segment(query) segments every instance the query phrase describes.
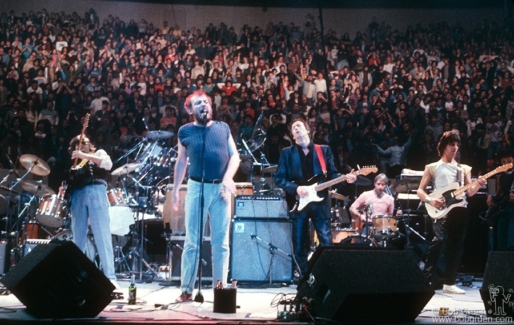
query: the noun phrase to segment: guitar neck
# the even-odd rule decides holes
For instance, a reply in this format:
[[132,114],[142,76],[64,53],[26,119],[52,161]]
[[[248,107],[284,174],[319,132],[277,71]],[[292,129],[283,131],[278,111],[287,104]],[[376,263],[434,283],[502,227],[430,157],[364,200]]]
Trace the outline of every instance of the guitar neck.
[[343,175],[341,176],[326,182],[320,184],[314,187],[316,191],[321,191],[329,187],[339,183],[345,181],[347,177],[347,175]]
[[[454,195],[456,196],[460,196],[461,195],[470,188],[478,184],[478,180],[477,180],[465,185],[454,191]],[[484,175],[483,176],[484,179],[486,179],[498,173],[500,171],[494,170]]]

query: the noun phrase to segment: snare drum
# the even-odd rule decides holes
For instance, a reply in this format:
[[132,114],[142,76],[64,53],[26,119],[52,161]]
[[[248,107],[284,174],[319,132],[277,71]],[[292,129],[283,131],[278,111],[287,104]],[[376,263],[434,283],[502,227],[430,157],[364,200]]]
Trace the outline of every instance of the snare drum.
[[373,226],[373,233],[376,238],[385,239],[383,238],[392,237],[398,235],[397,219],[389,215],[377,215],[372,218]]
[[108,200],[111,206],[126,206],[127,204],[127,198],[125,193],[122,189],[118,188],[110,189],[107,193]]
[[38,209],[36,213],[36,220],[44,226],[56,228],[60,227],[64,225],[64,219],[67,214],[66,200],[62,198],[55,194],[51,195],[47,195],[42,198]]

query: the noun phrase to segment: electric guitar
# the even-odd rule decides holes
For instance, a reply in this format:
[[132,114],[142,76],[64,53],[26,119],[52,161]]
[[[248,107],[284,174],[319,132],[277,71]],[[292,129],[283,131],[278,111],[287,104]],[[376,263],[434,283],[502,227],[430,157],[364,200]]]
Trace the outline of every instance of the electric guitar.
[[[299,212],[301,211],[310,204],[314,202],[321,202],[324,198],[318,196],[318,192],[323,190],[331,186],[335,185],[344,181],[347,179],[347,175],[343,175],[329,181],[319,184],[318,185],[319,180],[323,178],[324,174],[319,174],[304,182],[293,182],[299,185],[307,187],[308,193],[305,197],[296,196],[296,201],[293,207],[290,211],[293,212]],[[352,172],[353,175],[366,175],[377,172],[377,167],[373,166],[364,167],[359,170]]]
[[[84,169],[81,168],[87,164],[88,160],[84,159],[78,164],[78,157],[74,159],[74,163],[69,172],[68,179],[68,183],[70,186],[70,190],[72,191],[74,190],[79,179],[84,176]],[[79,138],[78,146],[79,150],[86,130],[88,126],[90,114],[88,112],[84,119],[82,131]],[[69,195],[68,190],[65,194]]]
[[[463,195],[468,189],[478,184],[478,179],[459,188],[459,183],[455,182],[451,184],[445,188],[441,190],[437,190],[431,193],[428,197],[435,200],[443,197],[445,201],[445,206],[438,209],[429,204],[426,204],[427,212],[431,218],[435,219],[439,219],[447,215],[450,210],[456,207],[464,206],[465,202],[463,196]],[[482,176],[486,179],[494,175],[508,170],[512,168],[514,164],[511,163],[498,167],[492,171]]]

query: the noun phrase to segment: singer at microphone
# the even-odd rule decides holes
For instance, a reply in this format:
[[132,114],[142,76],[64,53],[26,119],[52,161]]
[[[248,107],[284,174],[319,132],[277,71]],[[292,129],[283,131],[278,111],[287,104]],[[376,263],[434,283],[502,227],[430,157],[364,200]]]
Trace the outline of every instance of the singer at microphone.
[[[206,222],[202,215],[210,214],[209,223],[211,231],[212,261],[213,279],[222,281],[223,288],[227,285],[229,260],[230,200],[230,195],[236,193],[236,188],[233,178],[238,168],[240,160],[236,145],[230,132],[230,128],[225,122],[212,120],[212,100],[203,90],[197,90],[187,97],[184,104],[185,108],[193,118],[193,122],[182,125],[177,133],[178,139],[178,150],[174,172],[174,182],[172,192],[172,207],[177,212],[181,206],[180,188],[187,169],[189,176],[187,185],[188,189],[184,206],[186,225],[186,238],[181,259],[182,270],[181,275],[181,294],[175,301],[179,303],[191,301],[193,297],[194,279],[197,275],[199,258],[197,252],[202,252],[202,229]],[[201,303],[203,299],[200,289],[194,300]]]

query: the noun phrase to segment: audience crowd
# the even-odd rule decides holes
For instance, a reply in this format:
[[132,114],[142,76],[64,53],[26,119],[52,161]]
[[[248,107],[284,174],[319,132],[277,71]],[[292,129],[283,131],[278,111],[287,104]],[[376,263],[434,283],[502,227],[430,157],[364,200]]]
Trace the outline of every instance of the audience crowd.
[[105,149],[115,161],[139,143],[141,149],[122,159],[117,166],[129,162],[144,150],[163,159],[173,154],[177,135],[160,139],[146,137],[147,131],[164,130],[176,134],[180,126],[191,120],[183,104],[189,93],[201,88],[212,97],[215,118],[228,123],[243,157],[242,182],[248,177],[252,157],[246,148],[251,148],[254,158],[277,164],[281,148],[292,144],[288,123],[298,117],[307,119],[314,143],[332,145],[338,168],[344,172],[357,165],[376,165],[390,177],[395,177],[404,168],[423,170],[425,164],[438,160],[436,144],[443,131],[454,129],[460,134],[462,141],[460,161],[473,166],[474,175],[485,174],[499,149],[514,146],[514,38],[512,26],[485,20],[476,23],[475,28],[467,29],[457,23],[439,22],[423,26],[419,24],[401,31],[373,17],[366,29],[352,37],[347,32],[330,30],[322,35],[318,24],[311,15],[306,15],[301,24],[274,22],[262,27],[245,25],[240,31],[216,21],[186,28],[168,23],[131,20],[127,23],[112,15],[101,21],[93,8],[85,13],[48,12],[43,10],[20,13],[0,13],[0,162],[3,168],[12,168],[9,159],[16,164],[21,155],[32,154],[48,162],[56,179],[70,167],[69,140],[80,133],[86,123],[88,135],[99,149]]

